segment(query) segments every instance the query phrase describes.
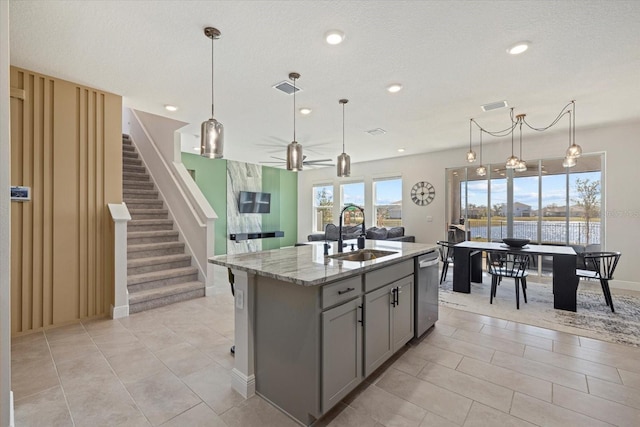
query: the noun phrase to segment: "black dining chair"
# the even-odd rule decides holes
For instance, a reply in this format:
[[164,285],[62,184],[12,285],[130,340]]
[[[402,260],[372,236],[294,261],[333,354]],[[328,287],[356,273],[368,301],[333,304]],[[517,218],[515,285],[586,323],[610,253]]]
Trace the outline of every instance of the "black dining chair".
[[520,288],[522,288],[524,302],[527,303],[526,288],[526,281],[528,265],[530,260],[529,254],[495,251],[487,251],[487,265],[488,273],[492,276],[492,280],[490,294],[490,305],[492,303],[497,291],[497,286],[502,278],[513,278],[515,282],[516,304],[519,310],[519,298]]
[[437,241],[440,258],[443,264],[440,280],[441,285],[448,272],[449,265],[454,262],[454,247],[455,243],[444,241]]
[[600,281],[606,304],[610,307],[612,312],[615,312],[610,290],[609,285],[609,280],[612,280],[614,272],[621,255],[621,252],[585,252],[581,255],[583,256],[586,269],[576,269],[576,275],[580,278],[595,279]]

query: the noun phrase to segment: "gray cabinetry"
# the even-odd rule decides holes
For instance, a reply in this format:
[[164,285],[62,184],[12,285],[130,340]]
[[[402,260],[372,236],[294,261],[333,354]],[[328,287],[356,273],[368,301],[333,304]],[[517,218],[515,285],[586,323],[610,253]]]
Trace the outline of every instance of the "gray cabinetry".
[[413,337],[413,274],[380,288],[365,294],[365,321],[364,332],[365,336],[364,367],[364,377],[368,376]]
[[324,413],[336,404],[362,381],[362,308],[362,297],[356,299],[322,312],[322,409]]

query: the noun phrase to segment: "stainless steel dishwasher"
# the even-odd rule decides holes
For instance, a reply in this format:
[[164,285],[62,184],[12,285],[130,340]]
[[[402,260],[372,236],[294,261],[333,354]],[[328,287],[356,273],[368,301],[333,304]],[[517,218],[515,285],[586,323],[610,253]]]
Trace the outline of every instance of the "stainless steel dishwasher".
[[415,263],[415,296],[414,300],[415,308],[414,333],[415,338],[422,336],[427,330],[433,326],[438,319],[438,291],[439,287],[438,274],[438,254],[435,249],[416,258]]

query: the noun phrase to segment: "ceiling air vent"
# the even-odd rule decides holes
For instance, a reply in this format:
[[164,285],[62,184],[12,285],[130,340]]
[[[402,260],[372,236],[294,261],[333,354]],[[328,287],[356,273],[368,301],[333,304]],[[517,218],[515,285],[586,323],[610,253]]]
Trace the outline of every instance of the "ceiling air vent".
[[374,129],[373,129],[365,131],[367,133],[373,136],[386,134],[387,132],[387,131],[381,128],[376,128]]
[[296,93],[302,90],[297,84],[294,88],[294,85],[289,81],[283,81],[281,82],[276,84],[272,86],[273,88],[281,91],[289,95],[294,93],[294,89]]
[[502,108],[508,107],[507,101],[505,100],[503,101],[494,102],[482,105],[481,104],[481,109],[485,112],[486,112]]

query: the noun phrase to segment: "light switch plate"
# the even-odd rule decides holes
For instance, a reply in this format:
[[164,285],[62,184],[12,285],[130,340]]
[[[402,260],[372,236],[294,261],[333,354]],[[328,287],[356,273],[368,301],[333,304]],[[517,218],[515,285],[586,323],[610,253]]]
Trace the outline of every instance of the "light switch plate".
[[427,222],[431,222],[433,221],[433,217],[431,216],[427,216],[426,218]]
[[241,309],[243,309],[244,305],[244,298],[243,291],[241,290],[236,290],[235,293],[235,304],[236,308]]

